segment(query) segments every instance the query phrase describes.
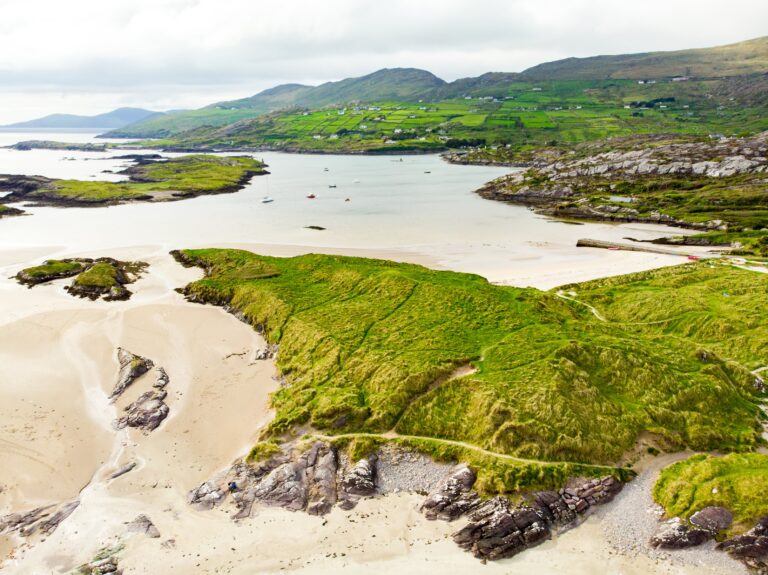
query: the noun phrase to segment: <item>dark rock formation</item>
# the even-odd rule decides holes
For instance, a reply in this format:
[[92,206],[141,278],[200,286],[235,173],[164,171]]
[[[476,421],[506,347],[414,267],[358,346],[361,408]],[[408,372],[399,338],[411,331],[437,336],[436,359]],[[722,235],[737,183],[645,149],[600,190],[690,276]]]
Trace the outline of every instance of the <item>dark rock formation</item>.
[[148,432],[156,429],[169,413],[169,409],[164,400],[167,396],[167,392],[161,389],[147,391],[140,395],[138,399],[130,404],[125,408],[126,414],[118,419],[115,424],[118,429],[129,427],[138,428]]
[[742,535],[736,536],[721,543],[717,548],[728,552],[732,557],[741,561],[748,567],[760,575],[764,575],[768,574],[768,515],[759,520],[756,526]]
[[130,472],[137,466],[137,462],[132,461],[118,469],[109,476],[109,479],[116,479]]
[[221,490],[213,481],[206,481],[196,488],[189,492],[187,499],[190,504],[200,509],[211,509],[224,501],[225,497],[225,491]]
[[165,370],[161,367],[156,367],[157,377],[156,381],[152,386],[159,389],[163,389],[169,384],[169,378]]
[[[427,497],[420,508],[427,518],[452,520],[467,514],[470,522],[453,536],[457,544],[482,559],[498,559],[512,556],[549,538],[554,529],[576,524],[593,506],[610,501],[623,485],[612,477],[576,481],[559,492],[547,491],[532,493],[525,502],[515,506],[504,496],[484,502],[473,488],[476,478],[475,473],[465,465],[458,465]],[[352,509],[361,498],[377,494],[377,455],[371,455],[355,462],[347,462],[334,447],[322,442],[317,442],[302,452],[288,453],[285,446],[279,454],[257,463],[238,461],[217,481],[207,481],[190,492],[188,498],[189,503],[204,510],[223,504],[229,493],[236,509],[233,519],[249,518],[255,502],[318,515],[326,514],[337,504],[344,509]]]
[[13,513],[0,517],[0,535],[14,532],[24,537],[39,533],[49,536],[79,505],[79,500],[74,500],[63,504],[40,507],[24,513]]
[[[469,513],[469,523],[452,537],[459,546],[484,560],[493,560],[513,556],[550,538],[553,528],[573,525],[594,506],[608,502],[621,490],[622,484],[612,477],[578,482],[557,492],[547,491],[534,493],[529,501],[513,506],[505,497],[497,497],[474,506]],[[448,501],[441,501],[442,509],[449,509],[451,505],[467,497],[469,476],[464,475],[461,488],[451,490],[447,489],[442,490]]]
[[208,481],[191,491],[188,497],[189,503],[199,508],[211,508],[222,503],[230,492],[236,508],[235,519],[248,517],[255,502],[318,515],[327,514],[337,503],[345,509],[352,509],[362,497],[374,495],[376,491],[376,456],[362,459],[349,467],[342,465],[337,449],[322,442],[316,442],[309,449],[291,456],[281,453],[259,463],[236,462],[219,482]]
[[438,519],[452,521],[477,507],[481,501],[479,496],[472,488],[476,479],[475,473],[464,464],[454,469],[448,477],[434,490],[430,493],[422,504],[420,509],[429,520]]
[[106,574],[121,575],[122,573],[118,566],[118,561],[116,557],[112,556],[103,559],[95,560],[87,564],[80,566],[76,572],[79,575],[102,575]]
[[370,455],[369,457],[361,459],[353,465],[351,469],[343,474],[340,483],[340,494],[339,492],[340,506],[344,509],[349,509],[354,508],[362,497],[369,497],[375,494],[376,490],[376,467],[377,455]]
[[710,531],[690,526],[684,522],[679,518],[674,518],[660,525],[658,532],[653,536],[649,542],[651,546],[666,549],[682,549],[697,546],[713,538],[713,533]]
[[693,514],[690,519],[690,523],[697,527],[716,534],[730,527],[733,521],[733,514],[726,508],[715,506],[708,506]]
[[131,532],[143,534],[151,538],[158,538],[161,536],[159,531],[147,515],[141,514],[134,519],[133,521],[126,523],[128,532]]
[[118,348],[118,359],[120,366],[118,381],[110,396],[111,400],[117,398],[139,377],[149,371],[154,365],[152,360],[136,355],[123,348]]

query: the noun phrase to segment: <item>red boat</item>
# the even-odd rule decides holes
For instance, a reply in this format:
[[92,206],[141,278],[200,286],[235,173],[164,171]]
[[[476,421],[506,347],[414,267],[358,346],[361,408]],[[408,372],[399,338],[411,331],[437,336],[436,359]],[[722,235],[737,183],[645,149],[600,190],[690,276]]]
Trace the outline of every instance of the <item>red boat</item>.
[[315,199],[316,197],[316,195],[314,194],[311,194],[307,195],[307,198],[310,199]]
[[690,255],[688,256],[687,256],[689,260],[698,260],[701,258],[698,256],[694,255]]

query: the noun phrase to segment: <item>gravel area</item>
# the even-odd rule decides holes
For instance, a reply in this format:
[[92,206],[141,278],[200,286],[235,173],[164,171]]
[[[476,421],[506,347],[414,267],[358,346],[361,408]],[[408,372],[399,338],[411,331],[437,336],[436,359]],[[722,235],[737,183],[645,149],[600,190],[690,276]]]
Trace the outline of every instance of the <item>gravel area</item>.
[[725,575],[749,575],[748,570],[740,563],[732,559],[726,553],[714,550],[715,542],[710,542],[695,548],[671,551],[655,549],[649,546],[648,541],[658,528],[663,514],[663,509],[653,501],[651,492],[660,470],[664,467],[686,456],[678,455],[660,457],[655,460],[624,488],[612,503],[597,511],[596,516],[600,518],[607,539],[617,552],[631,556],[639,554],[643,554],[657,560],[695,567],[704,565]]
[[396,446],[386,445],[380,450],[377,465],[378,489],[380,494],[393,493],[404,491],[422,493],[426,493],[432,490],[452,469],[453,465],[435,462],[427,456],[418,453],[405,450]]

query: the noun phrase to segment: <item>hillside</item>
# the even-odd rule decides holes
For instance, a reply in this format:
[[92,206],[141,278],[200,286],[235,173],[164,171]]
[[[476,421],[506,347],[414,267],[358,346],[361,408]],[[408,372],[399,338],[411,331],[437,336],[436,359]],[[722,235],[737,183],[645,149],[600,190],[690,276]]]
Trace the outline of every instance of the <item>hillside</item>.
[[[315,87],[296,84],[280,85],[247,98],[217,103],[198,110],[174,113],[139,122],[106,135],[116,137],[166,137],[203,127],[219,128],[276,111],[299,107],[314,110],[333,105],[341,106],[353,103],[416,103],[421,100],[434,103],[454,99],[474,98],[515,99],[521,91],[548,90],[550,97],[525,102],[536,107],[524,107],[518,111],[541,111],[540,105],[556,108],[583,106],[583,97],[620,107],[634,100],[645,101],[657,98],[673,98],[699,101],[706,106],[708,94],[715,95],[719,104],[732,101],[750,105],[765,104],[768,81],[768,36],[736,44],[714,48],[586,58],[572,58],[539,65],[520,73],[497,72],[446,82],[427,71],[410,68],[383,69],[365,76],[330,82]],[[632,99],[637,79],[652,79],[660,83],[647,85]],[[694,76],[695,82],[669,82],[675,76]],[[625,84],[610,84],[605,80],[623,80]]]
[[738,450],[753,448],[760,440],[758,394],[749,371],[762,361],[768,333],[760,319],[767,310],[768,276],[720,265],[693,264],[572,286],[568,289],[601,311],[598,318],[583,304],[551,292],[495,286],[475,275],[433,271],[414,265],[346,257],[310,255],[291,258],[264,257],[238,250],[190,250],[175,254],[180,261],[205,268],[206,277],[185,287],[189,300],[230,306],[280,348],[276,364],[285,382],[272,398],[276,413],[265,434],[275,437],[303,425],[329,435],[359,433],[445,439],[463,442],[497,453],[525,459],[598,464],[615,462],[634,446],[640,433],[651,432],[663,449]]
[[297,84],[288,84],[277,86],[250,97],[239,100],[220,102],[198,110],[176,113],[138,123],[127,128],[106,134],[111,137],[163,137],[203,126],[220,127],[245,119],[253,118],[276,110],[293,107],[317,108],[340,102],[394,100],[412,101],[430,97],[435,89],[445,85],[444,81],[426,71],[414,69],[384,69],[365,76],[330,82],[314,87]]
[[599,56],[584,58],[571,58],[543,64],[525,70],[520,76],[530,81],[577,79],[587,80],[628,79],[636,80],[681,77],[714,78],[768,73],[768,36],[729,45],[710,48],[622,55]]
[[14,128],[25,129],[64,129],[68,128],[77,129],[83,129],[92,128],[96,129],[121,128],[127,125],[157,117],[162,117],[163,113],[137,108],[119,108],[110,112],[91,116],[64,114],[54,114],[32,120],[6,125],[0,127],[6,129]]

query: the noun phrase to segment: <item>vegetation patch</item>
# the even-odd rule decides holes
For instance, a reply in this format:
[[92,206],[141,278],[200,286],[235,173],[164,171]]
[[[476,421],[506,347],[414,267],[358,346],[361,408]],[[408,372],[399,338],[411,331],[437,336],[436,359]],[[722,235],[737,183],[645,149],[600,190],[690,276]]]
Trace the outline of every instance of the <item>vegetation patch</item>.
[[30,201],[61,206],[103,205],[136,201],[167,201],[208,194],[227,193],[239,190],[255,175],[266,173],[263,164],[250,157],[225,157],[205,155],[191,155],[157,161],[137,159],[138,164],[128,168],[122,172],[130,178],[125,182],[87,181],[52,179],[39,177],[9,176],[0,181],[0,190],[11,191],[2,201]]
[[753,453],[733,453],[723,456],[699,454],[669,466],[662,471],[653,491],[654,499],[665,509],[667,516],[679,516],[687,519],[696,512],[708,506],[720,506],[728,509],[735,515],[731,534],[745,531],[753,526],[758,519],[768,515],[768,501],[765,496],[768,489],[768,455]]
[[31,287],[35,285],[69,277],[75,277],[71,285],[64,288],[71,294],[75,296],[84,297],[94,300],[102,297],[107,301],[129,299],[132,294],[125,286],[135,281],[145,271],[147,264],[143,262],[124,262],[109,258],[92,259],[88,258],[73,258],[61,260],[48,260],[41,265],[28,268],[20,271],[16,276],[16,280]]
[[4,217],[17,215],[21,215],[25,213],[23,210],[13,207],[2,204],[0,204],[0,218]]
[[[313,255],[290,258],[263,257],[241,250],[207,250],[179,251],[177,259],[206,269],[206,278],[189,284],[184,291],[191,300],[231,306],[279,347],[278,368],[287,383],[271,397],[277,414],[263,437],[278,436],[307,424],[329,437],[361,433],[400,438],[404,441],[441,440],[440,449],[457,449],[451,442],[532,463],[612,464],[631,448],[643,430],[659,435],[670,448],[749,450],[760,442],[760,393],[749,370],[764,360],[768,331],[762,319],[768,310],[768,276],[730,267],[693,264],[572,287],[584,299],[596,306],[609,321],[600,321],[582,303],[561,299],[556,293],[492,285],[477,275],[432,271],[419,266],[359,258]],[[452,379],[446,377],[468,363],[477,371]]]

